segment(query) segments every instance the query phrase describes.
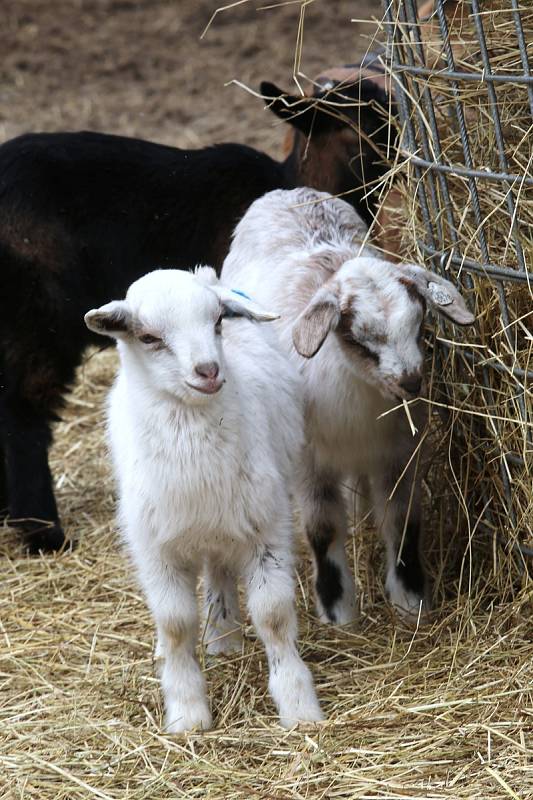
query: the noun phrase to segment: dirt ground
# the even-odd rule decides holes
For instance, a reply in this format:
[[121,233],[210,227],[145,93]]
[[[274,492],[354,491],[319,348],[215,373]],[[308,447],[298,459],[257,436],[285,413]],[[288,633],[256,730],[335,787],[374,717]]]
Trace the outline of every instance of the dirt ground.
[[[196,147],[219,141],[239,141],[277,153],[280,136],[261,101],[228,81],[238,80],[256,90],[263,78],[291,88],[301,3],[242,2],[217,14],[204,37],[200,38],[218,4],[205,0],[2,0],[0,39],[0,140],[28,131],[92,129],[143,137],[182,147]],[[367,19],[373,14],[380,14],[380,0],[317,0],[306,5],[300,71],[311,77],[328,65],[350,63],[366,51],[375,28]]]

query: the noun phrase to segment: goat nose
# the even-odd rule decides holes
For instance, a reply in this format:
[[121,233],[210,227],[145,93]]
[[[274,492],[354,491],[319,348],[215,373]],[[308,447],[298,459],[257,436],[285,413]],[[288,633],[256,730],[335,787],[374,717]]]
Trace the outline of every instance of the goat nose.
[[206,362],[197,364],[194,369],[197,375],[204,378],[209,379],[214,379],[218,376],[219,372],[219,366],[217,362],[214,361],[210,362]]
[[410,375],[400,382],[399,384],[402,389],[412,395],[416,395],[419,394],[421,389],[422,379],[420,375]]

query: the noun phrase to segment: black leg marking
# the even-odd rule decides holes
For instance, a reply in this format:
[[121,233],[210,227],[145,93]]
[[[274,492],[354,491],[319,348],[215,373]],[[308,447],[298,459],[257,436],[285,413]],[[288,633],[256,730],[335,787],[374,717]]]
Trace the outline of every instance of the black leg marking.
[[343,502],[338,488],[336,485],[329,483],[325,483],[315,487],[314,498],[316,503],[321,507],[328,504],[336,505],[338,503]]
[[333,623],[337,620],[332,609],[343,595],[343,589],[340,569],[327,555],[329,547],[334,539],[335,530],[326,525],[312,531],[308,531],[308,536],[315,556],[317,573],[316,582],[316,591],[326,614]]
[[425,588],[425,578],[420,559],[419,549],[420,529],[420,524],[419,520],[410,519],[407,524],[399,561],[396,567],[397,574],[402,583],[407,590],[422,596]]

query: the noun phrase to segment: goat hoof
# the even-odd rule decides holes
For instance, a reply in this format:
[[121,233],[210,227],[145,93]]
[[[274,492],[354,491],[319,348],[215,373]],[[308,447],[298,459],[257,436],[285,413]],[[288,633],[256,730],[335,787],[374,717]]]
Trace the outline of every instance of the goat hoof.
[[321,710],[316,698],[314,701],[301,705],[292,713],[288,712],[280,715],[280,724],[283,728],[290,729],[296,726],[300,729],[312,729],[318,723],[324,721],[325,717]]
[[395,612],[402,621],[410,626],[415,626],[419,624],[424,624],[428,622],[428,617],[429,605],[424,594],[405,588],[401,582],[394,578],[388,578],[386,588],[387,597]]
[[[60,550],[64,545],[66,541],[63,530],[59,524],[53,524],[48,527],[44,527],[37,530],[26,530],[24,536],[26,549],[30,554],[35,555],[41,552],[52,552]],[[71,548],[74,545],[69,543]]]
[[223,636],[219,636],[206,644],[206,650],[209,655],[214,656],[222,655],[229,656],[241,652],[242,648],[242,638],[239,633],[234,635],[230,634]]
[[189,699],[187,705],[176,704],[167,710],[165,731],[169,734],[180,734],[192,731],[208,731],[212,726],[212,718],[210,710],[205,700],[201,699]]

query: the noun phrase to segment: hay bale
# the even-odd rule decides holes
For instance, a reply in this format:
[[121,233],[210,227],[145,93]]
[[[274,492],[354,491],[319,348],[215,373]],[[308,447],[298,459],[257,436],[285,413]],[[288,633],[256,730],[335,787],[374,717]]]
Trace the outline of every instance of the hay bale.
[[[448,427],[445,474],[455,505],[462,509],[449,528],[466,531],[468,543],[503,544],[505,552],[493,557],[508,559],[508,580],[520,577],[533,554],[533,430],[532,374],[533,364],[532,308],[533,286],[533,137],[531,133],[533,109],[533,84],[512,78],[524,74],[524,58],[519,49],[517,14],[506,0],[487,0],[475,16],[475,4],[454,1],[445,5],[449,34],[444,33],[436,13],[419,26],[413,24],[409,0],[395,0],[387,26],[393,57],[391,76],[403,107],[401,156],[396,167],[396,195],[403,199],[398,206],[389,202],[390,224],[402,230],[402,256],[424,262],[462,283],[477,314],[476,328],[463,333],[439,322],[432,340],[434,370],[429,402],[444,413]],[[533,38],[533,5],[521,4],[519,13],[530,61]],[[483,35],[492,74],[508,80],[489,84],[483,49]],[[447,42],[452,52],[454,77],[446,73],[453,65],[447,57]],[[501,177],[482,177],[490,171]],[[504,181],[501,172],[515,177]],[[466,174],[465,167],[478,172]]]

